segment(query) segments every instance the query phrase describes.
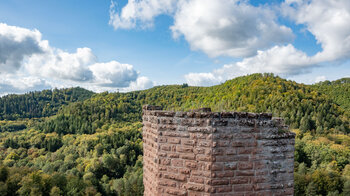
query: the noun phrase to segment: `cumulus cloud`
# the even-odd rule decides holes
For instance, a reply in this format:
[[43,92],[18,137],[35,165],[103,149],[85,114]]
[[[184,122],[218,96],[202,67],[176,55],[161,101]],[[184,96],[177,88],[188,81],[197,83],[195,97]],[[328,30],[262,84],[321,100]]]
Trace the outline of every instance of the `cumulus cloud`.
[[121,90],[126,91],[133,91],[147,89],[152,87],[156,84],[148,78],[146,77],[138,77],[136,81],[131,82],[130,86],[124,89]]
[[[210,85],[219,83],[236,76],[246,74],[260,72],[271,72],[286,76],[291,76],[308,72],[314,67],[328,63],[342,62],[350,58],[350,0],[286,0],[279,5],[279,10],[267,5],[254,6],[245,0],[180,0],[176,1],[166,0],[157,1],[149,0],[130,0],[119,12],[115,11],[115,3],[111,5],[110,23],[116,30],[121,28],[128,29],[140,26],[151,26],[155,17],[162,14],[167,14],[173,17],[174,23],[170,27],[174,38],[183,37],[189,44],[192,49],[202,51],[211,57],[226,56],[242,59],[238,62],[225,65],[221,68],[208,73],[190,73],[185,76],[187,82],[193,85]],[[281,15],[297,24],[303,25],[315,38],[317,42],[323,49],[313,56],[309,56],[303,51],[294,47],[291,43],[293,41],[294,35],[291,29],[279,23]]]
[[346,0],[338,0],[334,1],[330,0],[288,0],[281,6],[284,13],[298,24],[302,24],[305,25],[307,30],[314,35],[317,42],[321,44],[322,48],[322,51],[317,53],[314,57],[315,61],[326,62],[344,60],[350,58],[350,1]]
[[127,87],[131,84],[129,83],[136,81],[138,78],[138,73],[134,70],[132,65],[126,64],[122,64],[118,62],[114,61],[110,61],[112,62],[104,63],[97,63],[90,66],[89,68],[92,72],[96,83],[101,86],[118,87]]
[[291,29],[276,22],[276,17],[273,11],[265,7],[255,7],[243,1],[233,0],[191,0],[180,3],[174,18],[175,22],[171,27],[174,37],[183,35],[190,45],[192,49],[203,51],[211,57],[220,56],[245,57],[255,55],[257,50],[267,48],[273,45],[286,43],[292,40],[294,36]]
[[116,12],[117,7],[117,3],[115,1],[111,1],[110,12],[110,17],[109,24],[113,26],[116,29],[128,29],[136,27],[138,25],[145,28],[153,26],[153,21],[155,17],[161,14],[172,13],[174,10],[178,1],[179,0],[129,0],[126,6],[120,12]]
[[5,94],[12,93],[24,93],[30,91],[41,90],[51,88],[51,86],[44,80],[34,76],[19,75],[9,74],[3,75],[1,75],[0,80],[0,96]]
[[289,44],[285,46],[275,46],[267,50],[263,51],[258,51],[257,55],[253,57],[243,59],[241,62],[236,63],[236,66],[240,68],[244,72],[248,73],[265,72],[271,72],[283,75],[294,75],[299,74],[315,65],[316,62],[314,61],[302,51],[297,50],[293,45]]
[[235,57],[243,57],[255,55],[257,50],[267,48],[275,44],[279,44],[286,43],[292,40],[294,36],[291,29],[276,22],[277,19],[274,12],[266,7],[255,7],[249,4],[245,1],[235,0],[157,0],[143,0],[137,1],[133,0],[129,0],[127,4],[122,8],[120,12],[115,12],[116,5],[112,0],[109,23],[116,29],[129,29],[139,26],[143,27],[152,26],[155,17],[162,14],[170,14],[174,19],[174,24],[170,27],[173,33],[174,39],[183,35],[193,50],[200,50],[212,57],[223,55]]
[[90,48],[78,48],[75,53],[71,53],[65,52],[59,49],[52,48],[48,48],[44,53],[39,55],[35,55],[22,64],[30,73],[34,75],[38,75],[42,77],[48,77],[58,79],[84,82],[85,81],[91,81],[93,78],[93,74],[88,68],[88,66],[96,62],[96,57],[92,52]]
[[327,79],[326,76],[317,76],[315,79],[315,83],[321,82],[326,80]]
[[63,87],[82,86],[92,90],[101,91],[100,89],[114,91],[118,89],[139,89],[152,87],[153,83],[144,77],[140,77],[139,74],[132,65],[120,63],[116,61],[104,62],[99,62],[97,58],[90,48],[78,48],[76,52],[70,53],[50,46],[48,40],[41,40],[42,34],[37,30],[31,30],[24,28],[0,24],[0,94],[9,93],[19,93],[32,90],[40,90],[44,88]]
[[[302,51],[297,49],[292,44],[282,45],[278,45],[266,50],[258,50],[256,56],[245,58],[238,62],[224,66],[209,73],[189,73],[185,77],[189,84],[206,86],[211,81],[216,84],[240,75],[262,72],[270,72],[285,76],[291,76],[310,72],[313,67],[330,63],[341,62],[350,58],[350,2],[346,0],[331,1],[327,0],[286,0],[281,6],[282,13],[298,24],[304,25],[306,29],[314,36],[316,40],[321,46],[322,50],[313,56],[309,56]],[[323,77],[318,77],[315,81],[322,81]]]
[[33,55],[34,54],[42,53],[43,51],[40,41],[41,39],[41,35],[39,31],[35,30],[31,30],[8,25],[0,22],[0,73],[13,73],[19,69],[23,60],[24,59]]
[[245,58],[241,61],[231,64],[224,65],[222,68],[214,70],[213,72],[207,73],[192,73],[185,75],[185,79],[190,85],[199,86],[206,86],[219,83],[232,78],[243,75],[247,74],[267,72],[271,73],[275,73],[279,75],[288,76],[295,75],[307,72],[313,67],[317,65],[312,58],[308,56],[303,52],[294,48],[291,44],[284,46],[275,46],[270,49],[262,51],[258,51],[256,56]]
[[185,76],[186,81],[189,85],[196,86],[211,86],[219,83],[223,81],[224,81],[224,79],[221,75],[214,73],[190,73],[186,75]]

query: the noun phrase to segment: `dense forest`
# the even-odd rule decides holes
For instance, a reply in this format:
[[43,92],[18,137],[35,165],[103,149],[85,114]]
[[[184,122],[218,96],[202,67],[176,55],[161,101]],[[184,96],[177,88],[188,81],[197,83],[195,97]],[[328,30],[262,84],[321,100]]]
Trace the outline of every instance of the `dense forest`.
[[277,77],[272,74],[254,74],[233,79],[219,85],[210,87],[192,87],[187,84],[160,86],[148,90],[125,93],[106,93],[94,94],[81,88],[36,92],[23,95],[11,95],[0,98],[0,152],[0,195],[142,195],[142,164],[141,105],[146,104],[160,105],[169,110],[189,110],[208,106],[214,111],[234,111],[269,112],[276,116],[281,116],[296,134],[295,169],[295,195],[350,195],[350,86],[349,77],[331,82],[327,81],[313,85],[300,84]]
[[322,93],[326,94],[335,101],[335,103],[339,105],[343,108],[348,111],[350,110],[350,103],[349,99],[350,89],[350,78],[344,78],[334,81],[324,81],[312,86],[314,89]]
[[75,88],[61,89],[45,90],[38,92],[30,92],[26,94],[22,95],[18,95],[14,94],[8,95],[1,97],[0,102],[0,120],[13,120],[21,118],[35,118],[46,117],[54,115],[59,110],[61,106],[66,105],[73,102],[86,100],[91,97],[94,93],[91,91],[86,90],[82,88],[77,87]]

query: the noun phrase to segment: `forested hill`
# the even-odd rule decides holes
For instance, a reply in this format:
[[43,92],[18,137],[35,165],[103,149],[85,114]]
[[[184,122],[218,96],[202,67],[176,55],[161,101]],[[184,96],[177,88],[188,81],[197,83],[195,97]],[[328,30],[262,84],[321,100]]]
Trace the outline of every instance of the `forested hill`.
[[13,94],[0,97],[0,120],[16,120],[20,118],[37,118],[51,116],[55,114],[62,105],[66,105],[73,102],[79,101],[83,101],[91,97],[94,93],[91,91],[86,90],[82,88],[77,87],[75,88],[45,90],[38,92],[30,92],[23,95],[19,95]]
[[105,123],[122,122],[130,122],[141,121],[141,106],[144,104],[151,104],[160,105],[169,110],[189,110],[202,107],[210,107],[214,111],[237,111],[260,112],[271,112],[275,116],[281,116],[293,128],[298,128],[304,131],[314,130],[319,133],[323,133],[333,131],[339,131],[345,133],[349,133],[349,118],[346,105],[348,103],[339,104],[332,98],[336,98],[339,92],[327,91],[323,89],[322,94],[316,87],[302,84],[276,77],[270,74],[254,74],[247,76],[239,77],[228,81],[220,85],[209,87],[190,87],[186,84],[182,85],[159,86],[148,90],[125,93],[103,93],[94,95],[93,97],[82,102],[71,104],[59,112],[58,115],[43,124],[41,128],[47,132],[68,133],[94,133],[96,129],[102,127]]
[[[222,84],[210,87],[191,87],[186,84],[159,86],[147,90],[124,93],[103,93],[95,94],[80,88],[37,92],[24,95],[10,95],[0,99],[0,114],[7,119],[17,119],[16,121],[0,120],[0,195],[104,195],[143,196],[142,171],[142,104],[160,105],[166,110],[190,110],[208,106],[214,111],[232,111],[271,112],[275,116],[282,116],[296,134],[295,153],[295,168],[294,179],[295,195],[320,195],[324,196],[335,195],[350,196],[350,145],[349,110],[350,100],[348,79],[311,85],[300,84],[277,77],[271,74],[253,74],[230,80]],[[35,120],[25,118],[51,116]]]
[[344,78],[334,81],[327,81],[321,82],[313,86],[316,90],[320,92],[328,95],[338,104],[342,107],[349,112],[350,110],[350,78]]

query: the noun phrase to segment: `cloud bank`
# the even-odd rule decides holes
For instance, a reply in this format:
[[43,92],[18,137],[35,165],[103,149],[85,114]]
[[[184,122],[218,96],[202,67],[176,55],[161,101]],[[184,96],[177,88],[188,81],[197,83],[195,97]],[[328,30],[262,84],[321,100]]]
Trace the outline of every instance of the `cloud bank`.
[[35,30],[32,31],[27,29],[11,26],[5,25],[7,24],[0,23],[0,73],[5,73],[14,72],[18,70],[21,66],[23,60],[35,54],[39,54],[43,52],[41,44],[41,35],[39,31]]
[[173,13],[174,9],[176,8],[176,4],[179,0],[140,0],[142,1],[136,0],[129,0],[126,6],[119,12],[114,11],[118,5],[116,1],[111,1],[110,12],[110,19],[109,24],[113,26],[116,29],[128,29],[135,28],[137,25],[143,28],[145,28],[153,26],[153,22],[155,17],[161,14],[169,14]]
[[[169,27],[175,39],[184,38],[189,44],[192,50],[202,51],[210,57],[227,56],[238,62],[227,64],[220,68],[207,73],[190,73],[184,76],[190,85],[213,85],[241,75],[260,72],[270,72],[285,76],[291,76],[310,72],[315,67],[330,63],[340,63],[350,58],[350,2],[346,0],[286,0],[279,5],[273,7],[268,5],[253,6],[247,0],[180,0],[175,2],[170,0],[162,0],[158,4],[151,0],[129,1],[126,6],[122,8],[120,12],[115,12],[115,4],[111,5],[110,24],[116,29],[128,29],[140,26],[144,28],[152,25],[155,18],[163,13],[173,17],[174,23]],[[280,17],[297,25],[301,25],[314,36],[317,43],[321,45],[322,50],[313,56],[309,56],[303,51],[297,48],[292,44],[295,36],[293,30],[279,22]]]
[[50,46],[48,40],[42,40],[42,34],[37,30],[32,30],[0,23],[0,94],[13,93],[20,93],[32,90],[40,90],[45,88],[81,86],[98,92],[107,90],[112,91],[123,91],[138,90],[152,87],[154,83],[147,78],[140,76],[139,72],[134,69],[132,65],[120,63],[116,61],[104,62],[99,62],[90,48],[77,48],[76,52],[70,53]]
[[200,50],[212,57],[221,56],[244,57],[256,55],[257,50],[267,48],[273,45],[286,43],[293,40],[293,34],[291,29],[276,23],[276,15],[270,10],[263,7],[254,7],[244,2],[240,2],[236,0],[192,0],[183,2],[178,4],[178,9],[174,17],[174,25],[170,27],[175,38],[183,36],[194,50]]

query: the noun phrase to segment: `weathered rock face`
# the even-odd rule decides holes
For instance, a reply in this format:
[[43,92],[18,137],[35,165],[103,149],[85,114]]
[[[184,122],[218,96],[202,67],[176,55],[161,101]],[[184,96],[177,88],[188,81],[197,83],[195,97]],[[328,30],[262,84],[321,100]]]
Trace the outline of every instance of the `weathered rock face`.
[[294,143],[295,134],[288,131],[288,127],[284,125],[282,119],[272,118],[271,114],[263,114],[228,112],[215,113],[208,108],[191,112],[180,112],[162,111],[160,107],[145,105],[143,109],[143,116],[144,180],[144,196],[169,195],[197,196],[258,195],[293,195]]

